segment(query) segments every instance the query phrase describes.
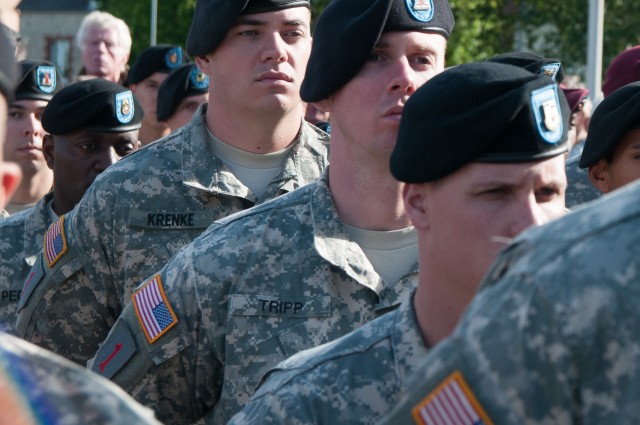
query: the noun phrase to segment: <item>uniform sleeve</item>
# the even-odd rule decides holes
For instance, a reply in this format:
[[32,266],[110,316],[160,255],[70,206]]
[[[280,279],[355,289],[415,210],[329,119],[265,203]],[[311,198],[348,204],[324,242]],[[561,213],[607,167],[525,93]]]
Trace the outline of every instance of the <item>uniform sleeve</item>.
[[[300,405],[292,404],[290,399],[284,399],[281,397],[275,397],[271,395],[262,398],[256,403],[251,403],[233,417],[228,423],[230,425],[263,424],[301,425],[310,424],[309,420],[312,416],[299,414]],[[340,415],[337,410],[335,415]]]
[[412,382],[407,386],[412,389],[401,397],[401,402],[380,424],[419,424],[423,423],[444,424],[455,418],[463,418],[463,423],[502,424],[547,423],[571,423],[576,372],[566,336],[562,336],[556,324],[563,323],[539,289],[522,277],[515,277],[506,281],[509,290],[506,294],[505,282],[482,291],[469,308],[455,333],[434,349],[418,367]]
[[107,424],[160,424],[153,417],[153,412],[141,406],[114,384],[48,351],[40,349],[20,339],[2,334],[0,345],[0,369],[10,373],[2,373],[3,377],[14,382],[5,386],[5,390],[18,392],[17,396],[25,402],[16,404],[15,408],[29,411],[43,423],[62,423],[70,425],[94,423]]
[[[229,425],[258,424],[275,424],[300,425],[312,423],[323,423],[322,418],[327,418],[325,408],[327,403],[321,403],[317,406],[312,405],[314,397],[322,397],[323,388],[316,388],[312,379],[305,379],[304,374],[299,376],[300,370],[274,369],[265,376],[266,381],[260,387],[247,405],[229,421]],[[329,413],[330,422],[337,423],[340,409],[337,405],[335,411]]]
[[18,334],[23,338],[84,366],[94,353],[114,323],[121,308],[120,298],[110,274],[108,247],[111,243],[109,227],[111,216],[106,192],[100,201],[96,200],[96,192],[90,190],[76,208],[53,224],[45,234],[43,250],[24,284],[22,296],[18,308],[16,327]]
[[115,382],[142,404],[152,408],[160,421],[168,423],[191,423],[201,418],[213,408],[219,396],[222,383],[223,370],[219,355],[213,345],[207,328],[210,324],[203,324],[198,295],[193,283],[201,280],[194,273],[188,248],[177,256],[159,273],[151,277],[136,288],[131,302],[127,305],[95,357],[89,363],[89,368]]

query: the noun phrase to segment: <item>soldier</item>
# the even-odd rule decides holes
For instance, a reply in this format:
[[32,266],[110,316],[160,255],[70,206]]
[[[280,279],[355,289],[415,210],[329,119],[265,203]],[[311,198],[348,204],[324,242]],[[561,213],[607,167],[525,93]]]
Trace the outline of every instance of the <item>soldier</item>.
[[129,87],[141,103],[144,113],[139,139],[144,146],[169,134],[171,130],[165,120],[158,120],[156,112],[158,108],[158,95],[160,87],[171,72],[177,69],[184,63],[190,62],[181,47],[176,45],[158,45],[146,49],[137,57],[128,74]]
[[81,58],[83,66],[78,79],[100,77],[116,83],[123,84],[126,80],[126,72],[132,41],[130,31],[126,23],[122,20],[106,12],[94,11],[85,16],[78,30],[76,38],[77,44],[81,52]]
[[[500,255],[454,333],[421,361],[396,409],[382,424],[388,425],[470,423],[497,424],[634,424],[640,416],[640,335],[638,331],[640,294],[637,271],[639,267],[640,183],[636,182],[598,200],[562,219],[524,233]],[[455,423],[454,416],[466,419]]]
[[[153,413],[134,402],[130,397],[114,385],[96,375],[42,349],[5,333],[0,333],[0,424],[34,424],[39,423],[77,425],[90,423],[95,424],[118,424],[127,423],[159,425],[153,418]],[[13,56],[13,47],[5,35],[0,33],[0,109],[0,208],[2,208],[19,182],[21,169],[16,165],[2,162],[2,153],[8,104],[11,99],[14,75],[16,71]],[[0,1],[0,15],[4,14],[8,5]]]
[[556,84],[546,78],[509,65],[484,62],[457,66],[430,80],[409,100],[403,113],[396,147],[391,158],[391,171],[398,180],[406,183],[403,192],[405,206],[417,231],[420,251],[420,268],[418,288],[398,309],[333,342],[298,354],[286,360],[270,372],[250,403],[231,420],[230,424],[287,423],[373,424],[393,408],[413,371],[432,346],[449,334],[473,296],[482,277],[505,240],[513,238],[526,227],[547,222],[564,214],[564,154],[567,149],[568,108]]
[[20,165],[23,177],[19,187],[6,208],[10,214],[32,207],[52,189],[53,174],[46,162],[43,151],[43,141],[44,131],[41,121],[42,113],[54,94],[62,88],[61,76],[56,66],[52,63],[44,61],[23,61],[19,64],[21,75],[14,93],[14,100],[10,103],[7,124],[7,134],[3,150],[4,158]]
[[[12,327],[16,319],[16,309],[20,295],[29,291],[29,272],[42,248],[44,236],[51,224],[74,207],[97,176],[113,163],[139,147],[138,131],[142,117],[141,107],[129,89],[100,78],[71,84],[57,93],[42,114],[42,125],[47,133],[44,137],[44,156],[54,175],[53,190],[37,203],[35,207],[17,214],[0,222],[0,274],[3,278],[0,284],[0,322]],[[119,112],[126,100],[132,103],[131,113],[125,117]],[[31,279],[35,279],[42,264],[32,271]],[[23,291],[25,280],[28,287]]]
[[[320,180],[285,196],[219,221],[139,287],[90,366],[96,371],[113,379],[141,402],[155,409],[160,419],[168,423],[190,423],[205,415],[209,423],[224,424],[248,401],[262,374],[285,358],[299,351],[334,339],[395,308],[417,283],[417,248],[415,232],[402,205],[401,186],[389,172],[388,163],[395,141],[404,104],[420,85],[444,69],[446,40],[454,24],[448,2],[435,0],[433,13],[421,13],[407,8],[404,0],[335,0],[325,10],[316,25],[313,48],[301,92],[304,100],[332,113],[331,165]],[[251,35],[262,32],[250,22],[261,22],[265,17],[256,15],[239,24],[235,33]],[[218,97],[220,86],[212,82]]]
[[[640,46],[635,46],[622,52],[612,61],[607,69],[602,87],[603,93],[606,98],[618,89],[632,82],[640,81]],[[592,184],[593,178],[585,167],[580,166],[581,160],[579,155],[568,160],[567,176],[569,181],[569,186],[567,192],[567,206],[573,208],[587,202],[597,199],[602,194],[601,190]]]
[[[59,252],[60,258],[55,264],[43,261],[42,279],[32,280],[33,290],[18,313],[17,330],[21,336],[83,365],[93,356],[113,325],[136,285],[163,266],[177,251],[203,232],[213,221],[296,189],[317,179],[327,164],[326,135],[304,122],[299,90],[311,47],[309,1],[255,0],[248,1],[202,0],[198,2],[187,48],[211,79],[216,81],[216,96],[200,107],[188,125],[114,165],[97,179],[74,210],[58,226],[64,243]],[[80,307],[91,315],[68,315]],[[237,33],[236,20],[245,31]]]
[[209,80],[208,76],[200,71],[195,64],[187,64],[173,72],[163,83],[159,89],[158,94],[158,100],[157,119],[167,123],[172,132],[187,124],[192,118],[199,106],[204,103],[208,102],[209,96]]
[[576,89],[563,88],[572,112],[572,121],[575,121],[576,125],[572,124],[572,131],[570,134],[576,141],[570,150],[570,154],[567,159],[566,169],[568,184],[565,200],[568,208],[574,208],[588,201],[595,199],[600,196],[600,192],[591,184],[588,172],[578,166],[584,148],[585,140],[577,140],[579,128],[576,124],[581,124],[582,134],[588,133],[586,127],[577,120],[585,120],[584,114],[582,110],[583,105],[590,104],[586,97],[589,93],[587,89],[576,88]]
[[590,128],[580,160],[580,168],[588,168],[588,174],[592,184],[602,193],[608,193],[640,178],[640,168],[637,163],[640,152],[640,82],[634,82],[615,91],[607,97],[599,104],[594,113],[590,124]]
[[571,113],[570,126],[568,137],[569,150],[570,154],[567,160],[577,157],[581,155],[588,130],[588,126],[591,114],[591,103],[589,99],[589,90],[583,87],[570,87],[564,84],[559,85],[568,101]]

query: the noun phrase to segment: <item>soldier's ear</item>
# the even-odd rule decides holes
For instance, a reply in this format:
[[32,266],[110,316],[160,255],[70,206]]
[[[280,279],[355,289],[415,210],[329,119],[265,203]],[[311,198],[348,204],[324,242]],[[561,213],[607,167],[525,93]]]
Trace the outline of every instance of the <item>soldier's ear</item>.
[[603,158],[598,161],[594,165],[590,166],[588,172],[589,178],[593,185],[602,193],[609,193],[612,189],[610,183],[610,177],[609,164],[607,160]]
[[427,195],[428,189],[427,184],[410,184],[406,183],[403,188],[403,199],[406,211],[414,227],[419,230],[427,230],[430,224],[429,215],[429,208]]
[[43,153],[47,164],[50,169],[54,170],[54,148],[53,137],[49,134],[45,134],[43,138]]
[[210,56],[196,56],[195,58],[195,62],[199,69],[205,74],[209,76],[211,75],[211,61],[209,57]]
[[313,102],[313,105],[320,111],[326,113],[330,113],[331,111],[332,99],[333,98],[329,97],[316,102]]

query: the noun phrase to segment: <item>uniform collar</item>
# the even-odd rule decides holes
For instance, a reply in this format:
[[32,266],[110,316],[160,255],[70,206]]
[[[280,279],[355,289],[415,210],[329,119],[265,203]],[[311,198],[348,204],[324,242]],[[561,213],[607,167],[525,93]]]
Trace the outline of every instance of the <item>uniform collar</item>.
[[256,198],[244,184],[240,182],[214,153],[212,144],[208,142],[209,136],[205,121],[207,105],[203,104],[199,107],[189,125],[183,129],[182,163],[182,178],[185,185],[208,192],[243,198],[258,204],[263,201],[293,190],[311,181],[307,171],[307,156],[316,157],[316,162],[326,161],[326,149],[318,139],[317,135],[308,124],[302,123],[298,137],[285,162],[283,168],[269,186],[261,198]]

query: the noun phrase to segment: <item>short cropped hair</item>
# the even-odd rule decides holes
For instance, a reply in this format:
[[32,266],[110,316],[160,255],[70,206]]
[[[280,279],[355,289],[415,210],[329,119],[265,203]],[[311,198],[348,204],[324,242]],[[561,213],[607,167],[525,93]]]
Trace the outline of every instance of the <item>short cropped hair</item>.
[[93,28],[104,29],[116,29],[119,47],[130,53],[132,42],[132,37],[128,26],[123,20],[116,17],[107,12],[98,11],[94,11],[85,16],[78,30],[76,38],[77,44],[80,49],[83,49],[89,30]]

